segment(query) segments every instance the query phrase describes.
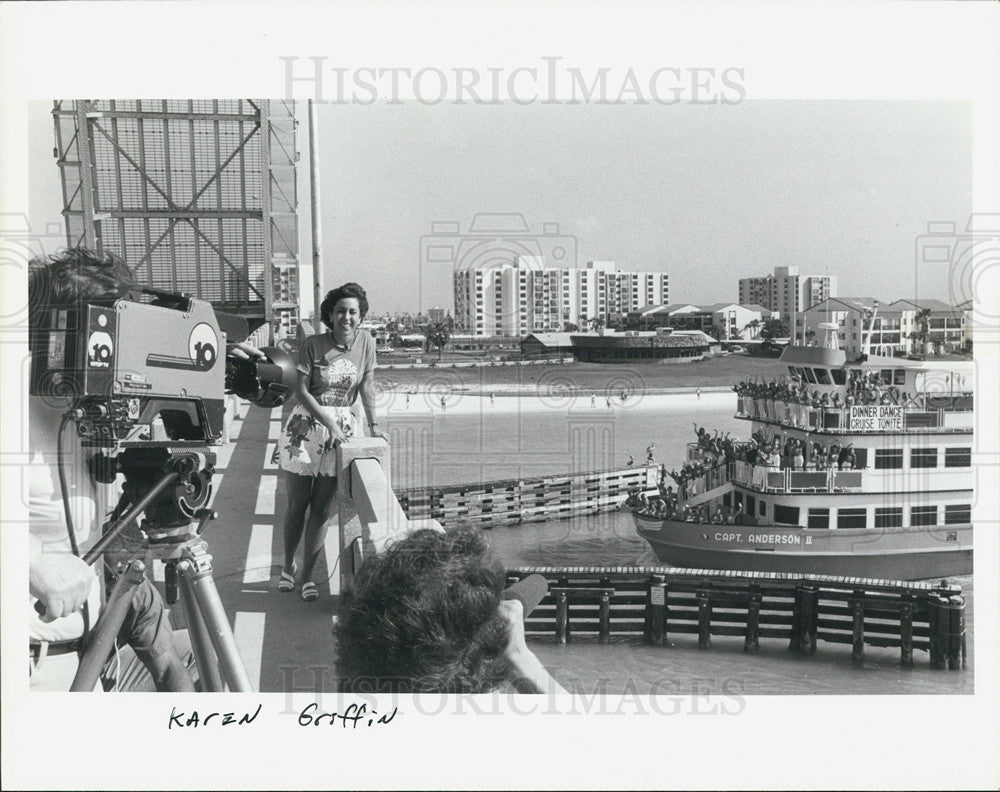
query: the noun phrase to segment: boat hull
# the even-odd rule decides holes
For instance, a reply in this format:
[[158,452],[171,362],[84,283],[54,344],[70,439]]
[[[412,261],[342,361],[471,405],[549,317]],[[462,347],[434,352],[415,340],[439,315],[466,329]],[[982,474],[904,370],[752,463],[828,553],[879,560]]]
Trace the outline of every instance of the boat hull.
[[815,574],[906,580],[937,578],[973,574],[972,525],[866,529],[812,529],[790,526],[703,524],[654,517],[633,512],[637,533],[648,542],[659,559],[674,566],[706,569]]

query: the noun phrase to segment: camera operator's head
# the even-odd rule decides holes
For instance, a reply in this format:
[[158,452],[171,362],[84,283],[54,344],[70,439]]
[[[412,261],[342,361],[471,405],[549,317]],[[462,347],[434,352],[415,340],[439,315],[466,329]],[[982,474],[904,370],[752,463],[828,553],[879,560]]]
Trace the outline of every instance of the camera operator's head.
[[125,262],[113,253],[99,254],[81,246],[65,250],[55,255],[35,258],[29,264],[29,327],[36,330],[44,320],[45,312],[54,307],[71,307],[87,303],[110,302],[124,297],[136,285],[131,270]]
[[432,530],[418,530],[392,545],[385,553],[366,560],[343,599],[335,632],[337,643],[337,669],[345,691],[477,693],[492,691],[505,679],[512,666],[505,653],[511,629],[499,610],[506,579],[505,569],[492,553],[481,533],[472,529],[442,533]]
[[358,310],[361,321],[366,316],[369,306],[365,289],[355,282],[350,282],[328,292],[320,306],[321,319],[328,328],[334,330],[333,312],[336,305],[342,299],[355,298],[358,303]]

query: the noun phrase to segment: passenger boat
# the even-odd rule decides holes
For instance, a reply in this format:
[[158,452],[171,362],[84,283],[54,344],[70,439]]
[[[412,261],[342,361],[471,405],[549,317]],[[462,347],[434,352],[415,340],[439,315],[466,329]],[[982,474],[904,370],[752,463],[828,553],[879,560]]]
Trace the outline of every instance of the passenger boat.
[[[851,464],[809,464],[809,453],[799,458],[771,454],[753,444],[735,446],[749,452],[724,456],[706,450],[704,440],[688,445],[688,462],[705,472],[683,483],[672,508],[659,497],[633,510],[637,530],[662,561],[678,566],[712,569],[807,573],[898,579],[922,579],[971,574],[973,554],[973,471],[971,465],[973,426],[972,361],[917,361],[867,353],[851,361],[837,343],[837,324],[826,323],[823,346],[787,346],[780,359],[789,366],[786,381],[779,385],[739,384],[737,417],[752,422],[752,435],[785,449],[799,441],[808,448],[836,446],[853,449]],[[672,502],[674,498],[662,484],[659,493]]]

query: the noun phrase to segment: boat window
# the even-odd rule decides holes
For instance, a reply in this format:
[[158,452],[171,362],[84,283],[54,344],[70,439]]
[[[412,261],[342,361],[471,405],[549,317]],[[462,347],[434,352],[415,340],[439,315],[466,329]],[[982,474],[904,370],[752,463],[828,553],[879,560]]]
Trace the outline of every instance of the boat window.
[[807,526],[810,528],[820,528],[824,529],[829,528],[829,509],[825,508],[810,508],[808,511],[808,517]]
[[764,500],[760,500],[758,504],[759,516],[766,516],[767,512],[767,505]]
[[884,385],[892,385],[892,369],[884,369],[879,371],[879,378]]
[[910,464],[911,468],[937,468],[937,447],[934,448],[913,448],[911,451],[911,459]]
[[798,368],[793,366],[789,365],[788,370],[791,377],[795,378],[799,376],[798,372]]
[[910,517],[911,526],[935,526],[937,523],[937,505],[931,505],[929,506],[912,506]]
[[903,513],[902,507],[876,507],[875,512],[875,528],[902,527]]
[[906,374],[905,369],[895,369],[893,373],[893,385],[905,385],[906,381]]
[[840,508],[837,514],[837,528],[864,528],[867,524],[867,510],[864,508]]
[[746,501],[746,513],[749,515],[754,515],[756,508],[756,497],[748,495]]
[[903,460],[902,449],[875,449],[875,469],[901,469]]
[[867,469],[867,448],[861,447],[854,447],[853,449],[855,453],[855,461],[853,467],[854,470]]
[[774,522],[782,524],[798,525],[800,509],[796,507],[774,504]]
[[945,449],[945,467],[971,467],[971,447],[954,447]]
[[816,384],[816,379],[814,374],[811,368],[805,367],[803,371],[807,379],[810,384]]
[[971,523],[971,505],[967,504],[950,504],[945,506],[945,524],[958,524]]
[[831,373],[833,380],[836,385],[846,385],[846,375],[844,369],[832,369]]
[[814,371],[816,376],[816,380],[818,384],[828,385],[832,383],[827,369],[817,368]]

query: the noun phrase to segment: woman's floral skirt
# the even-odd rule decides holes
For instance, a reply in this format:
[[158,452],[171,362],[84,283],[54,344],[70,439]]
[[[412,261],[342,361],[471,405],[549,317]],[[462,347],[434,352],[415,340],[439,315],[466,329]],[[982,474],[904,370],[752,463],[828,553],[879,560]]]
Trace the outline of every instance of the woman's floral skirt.
[[[301,405],[296,404],[289,416],[278,439],[272,462],[284,470],[301,475],[314,476],[336,476],[336,450],[325,448],[329,433],[325,426],[318,421]],[[349,407],[321,407],[334,416],[345,436],[349,438],[355,435],[355,429],[360,423]]]

